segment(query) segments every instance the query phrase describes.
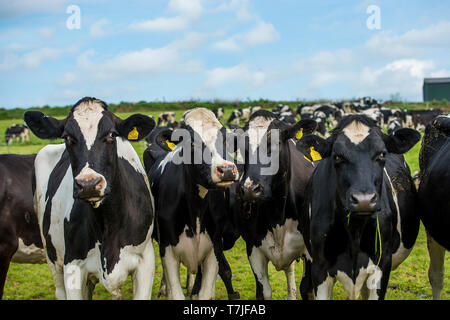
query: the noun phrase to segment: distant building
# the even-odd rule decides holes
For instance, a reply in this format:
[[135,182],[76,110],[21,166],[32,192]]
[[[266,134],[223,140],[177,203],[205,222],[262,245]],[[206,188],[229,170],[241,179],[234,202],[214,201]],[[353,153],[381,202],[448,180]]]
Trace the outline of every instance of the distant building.
[[423,86],[423,100],[426,101],[437,100],[441,100],[445,99],[450,102],[450,77],[448,78],[425,78]]

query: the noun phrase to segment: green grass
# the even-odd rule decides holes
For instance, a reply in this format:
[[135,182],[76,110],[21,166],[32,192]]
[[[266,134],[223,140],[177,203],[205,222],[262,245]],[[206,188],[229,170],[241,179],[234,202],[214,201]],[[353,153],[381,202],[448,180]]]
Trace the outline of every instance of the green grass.
[[[419,236],[411,254],[391,275],[386,299],[393,300],[404,300],[431,299],[431,288],[428,281],[427,272],[429,261],[426,245],[426,236],[423,226],[421,226]],[[4,299],[54,299],[54,286],[51,274],[46,264],[40,265],[18,264],[13,263],[10,267],[4,291]],[[255,299],[255,281],[246,255],[245,242],[240,238],[233,248],[225,253],[233,271],[233,286],[241,295],[241,299]],[[15,142],[9,147],[5,145],[4,136],[0,136],[0,153],[12,153],[23,154],[36,153],[49,142],[41,140],[32,135],[30,143],[22,144]],[[286,281],[284,273],[276,271],[272,264],[269,264],[269,277],[273,292],[273,299],[286,299]],[[156,270],[152,295],[155,300],[159,288],[162,272],[162,268],[157,244],[154,242],[156,261]],[[420,142],[406,154],[405,158],[413,173],[418,169],[418,153],[420,149]],[[94,299],[111,299],[111,296],[99,283],[94,292]],[[227,294],[222,281],[218,279],[216,283],[216,299],[227,299]],[[334,299],[348,299],[341,284],[337,283],[334,292]],[[122,290],[124,299],[132,299],[131,279],[130,277]],[[12,119],[14,120],[0,120],[0,132],[4,132],[9,125],[15,123],[23,123],[22,120]],[[443,299],[450,299],[450,282],[447,277],[442,296]],[[296,263],[296,280],[298,289],[302,275],[302,263]],[[142,142],[132,143],[142,160],[142,154],[146,145]],[[186,269],[181,267],[181,276],[183,287],[186,281]],[[448,257],[445,262],[446,271],[450,269],[450,262]],[[121,113],[120,117],[125,118],[132,113]],[[178,120],[184,111],[176,111]],[[147,112],[156,117],[160,112]],[[227,118],[232,110],[226,110]]]

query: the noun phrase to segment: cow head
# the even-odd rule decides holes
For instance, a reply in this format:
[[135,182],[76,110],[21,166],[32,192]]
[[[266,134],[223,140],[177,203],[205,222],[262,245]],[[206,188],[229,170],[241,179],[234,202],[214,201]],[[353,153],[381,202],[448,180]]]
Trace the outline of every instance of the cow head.
[[63,138],[69,155],[74,179],[73,197],[88,201],[96,208],[111,191],[111,185],[117,171],[118,152],[124,150],[123,145],[128,140],[138,141],[149,134],[155,125],[154,120],[148,116],[136,114],[124,120],[120,119],[110,112],[104,102],[96,99],[87,97],[78,101],[72,108],[68,116],[63,121],[45,115],[38,111],[29,111],[25,113],[24,118],[26,122],[35,135],[43,139],[50,139]]
[[204,108],[196,108],[185,114],[184,121],[180,128],[172,132],[167,130],[161,132],[155,140],[158,145],[167,151],[171,151],[177,144],[177,149],[173,151],[178,153],[180,158],[182,157],[182,163],[188,168],[190,176],[199,184],[207,189],[221,187],[229,187],[239,176],[237,168],[233,161],[233,157],[230,154],[234,153],[236,149],[236,134],[229,131],[220,123],[212,111]]
[[299,137],[300,132],[307,134],[311,133],[316,127],[316,122],[312,120],[302,120],[293,124],[288,124],[282,121],[278,120],[274,114],[268,111],[261,110],[254,113],[244,129],[246,140],[244,151],[245,156],[244,173],[240,183],[240,190],[242,198],[245,202],[265,201],[271,199],[280,192],[284,192],[287,185],[285,182],[289,179],[288,175],[288,171],[290,163],[289,158],[289,150],[288,141],[292,138]]
[[450,115],[441,115],[433,119],[433,121],[426,126],[425,132],[419,156],[419,163],[421,171],[426,169],[430,160],[436,152],[440,150],[443,145],[447,142],[450,135]]
[[297,144],[297,148],[305,154],[312,146],[320,153],[324,161],[331,161],[336,178],[336,197],[337,203],[346,213],[350,212],[360,216],[367,216],[380,210],[380,201],[383,177],[383,172],[387,153],[402,154],[414,146],[420,139],[420,135],[417,131],[406,128],[399,129],[390,135],[383,134],[375,121],[363,115],[351,115],[343,118],[333,132],[332,136],[325,140],[313,135],[303,137]]

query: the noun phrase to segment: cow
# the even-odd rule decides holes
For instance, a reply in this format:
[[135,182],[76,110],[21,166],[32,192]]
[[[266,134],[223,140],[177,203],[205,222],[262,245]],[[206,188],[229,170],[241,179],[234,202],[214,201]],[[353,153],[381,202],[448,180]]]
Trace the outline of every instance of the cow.
[[441,115],[436,117],[426,128],[419,156],[420,175],[420,183],[418,192],[418,196],[420,205],[420,218],[424,225],[427,232],[427,243],[430,260],[428,275],[432,290],[433,299],[440,299],[444,281],[444,265],[445,251],[450,249],[450,238],[449,234],[450,220],[450,204],[448,200],[448,190],[450,190],[450,165],[450,116],[445,116]]
[[302,151],[314,147],[320,154],[323,159],[319,161],[307,187],[307,198],[301,211],[302,231],[308,254],[305,260],[305,274],[299,287],[303,298],[331,299],[336,280],[341,282],[350,299],[357,299],[361,292],[363,299],[384,299],[391,269],[395,269],[410,253],[417,237],[420,223],[416,207],[417,196],[409,168],[401,154],[413,147],[420,140],[420,135],[417,131],[406,128],[400,129],[388,136],[383,133],[373,120],[363,115],[350,115],[343,118],[327,140],[311,135],[302,137],[296,146]]
[[240,120],[241,121],[245,122],[249,120],[250,116],[257,111],[263,109],[259,106],[255,106],[253,107],[243,108],[239,109],[235,109],[231,114],[227,122],[228,125],[233,124],[239,125]]
[[5,139],[7,146],[11,145],[15,137],[19,142],[19,139],[22,143],[30,140],[30,132],[27,126],[22,124],[15,124],[8,127],[5,133]]
[[175,112],[166,112],[159,114],[157,124],[157,126],[162,126],[171,124],[177,122],[175,121],[176,119]]
[[133,299],[150,299],[155,267],[154,252],[151,238],[154,218],[154,203],[147,176],[138,156],[129,141],[138,141],[148,135],[155,125],[155,121],[148,116],[135,114],[123,120],[114,115],[103,101],[86,96],[75,103],[65,119],[57,120],[38,111],[27,111],[24,115],[25,121],[34,134],[41,139],[63,138],[65,143],[45,146],[36,156],[33,181],[34,191],[34,205],[37,215],[42,239],[49,267],[54,279],[57,299],[89,299],[98,280],[115,299],[121,298],[121,288],[130,273],[133,277]]
[[[143,154],[145,167],[155,196],[157,224],[156,238],[158,242],[169,299],[185,299],[181,286],[179,275],[180,262],[186,266],[189,274],[195,274],[201,267],[202,277],[197,299],[215,299],[215,283],[219,268],[219,262],[224,260],[223,250],[231,248],[238,237],[227,238],[226,228],[230,221],[226,200],[226,191],[239,177],[237,167],[228,153],[236,151],[228,149],[228,139],[235,140],[237,136],[225,128],[210,110],[203,108],[196,108],[185,114],[184,124],[176,131],[166,130],[154,135],[154,140]],[[182,141],[177,140],[181,135]]]
[[31,181],[34,162],[36,155],[25,155],[5,154],[0,156],[0,300],[3,295],[4,285],[10,262],[23,263],[45,263],[45,258],[36,215],[33,206],[33,197]]
[[420,131],[424,131],[425,127],[437,116],[441,115],[442,111],[439,109],[432,109],[428,110],[409,110],[409,114],[411,117],[412,124],[412,128],[413,128]]
[[[253,114],[244,129],[245,144],[240,146],[241,154],[245,155],[243,174],[239,184],[238,205],[241,209],[235,211],[235,223],[241,235],[245,241],[247,254],[256,281],[256,299],[272,299],[272,290],[269,282],[268,265],[269,260],[278,271],[284,270],[287,281],[287,299],[297,299],[297,292],[294,271],[294,262],[302,256],[305,247],[302,235],[299,231],[299,210],[303,200],[306,184],[315,166],[297,150],[293,138],[299,137],[299,133],[305,134],[310,133],[315,129],[316,123],[312,120],[302,120],[292,125],[287,124],[277,119],[273,113],[265,110],[260,110]],[[265,160],[261,157],[270,157]]]
[[220,108],[214,109],[212,111],[218,120],[224,122],[225,118],[224,119],[225,115],[223,107],[218,107]]
[[389,135],[396,131],[397,130],[401,128],[402,128],[401,120],[400,120],[397,118],[392,118],[389,122],[387,128],[387,134]]

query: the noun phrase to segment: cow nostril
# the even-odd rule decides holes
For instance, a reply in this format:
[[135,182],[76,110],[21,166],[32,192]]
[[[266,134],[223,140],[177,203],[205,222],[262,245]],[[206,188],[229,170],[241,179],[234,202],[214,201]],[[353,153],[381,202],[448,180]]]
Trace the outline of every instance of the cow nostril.
[[350,197],[350,201],[353,205],[357,205],[359,202],[359,201],[355,195],[351,194]]
[[257,185],[253,186],[252,191],[255,193],[261,193],[262,191],[262,186],[259,184],[255,184]]
[[223,167],[218,166],[217,168],[217,172],[222,175],[224,174],[224,170]]
[[374,193],[370,200],[371,205],[372,204],[375,204],[377,201],[377,195]]

